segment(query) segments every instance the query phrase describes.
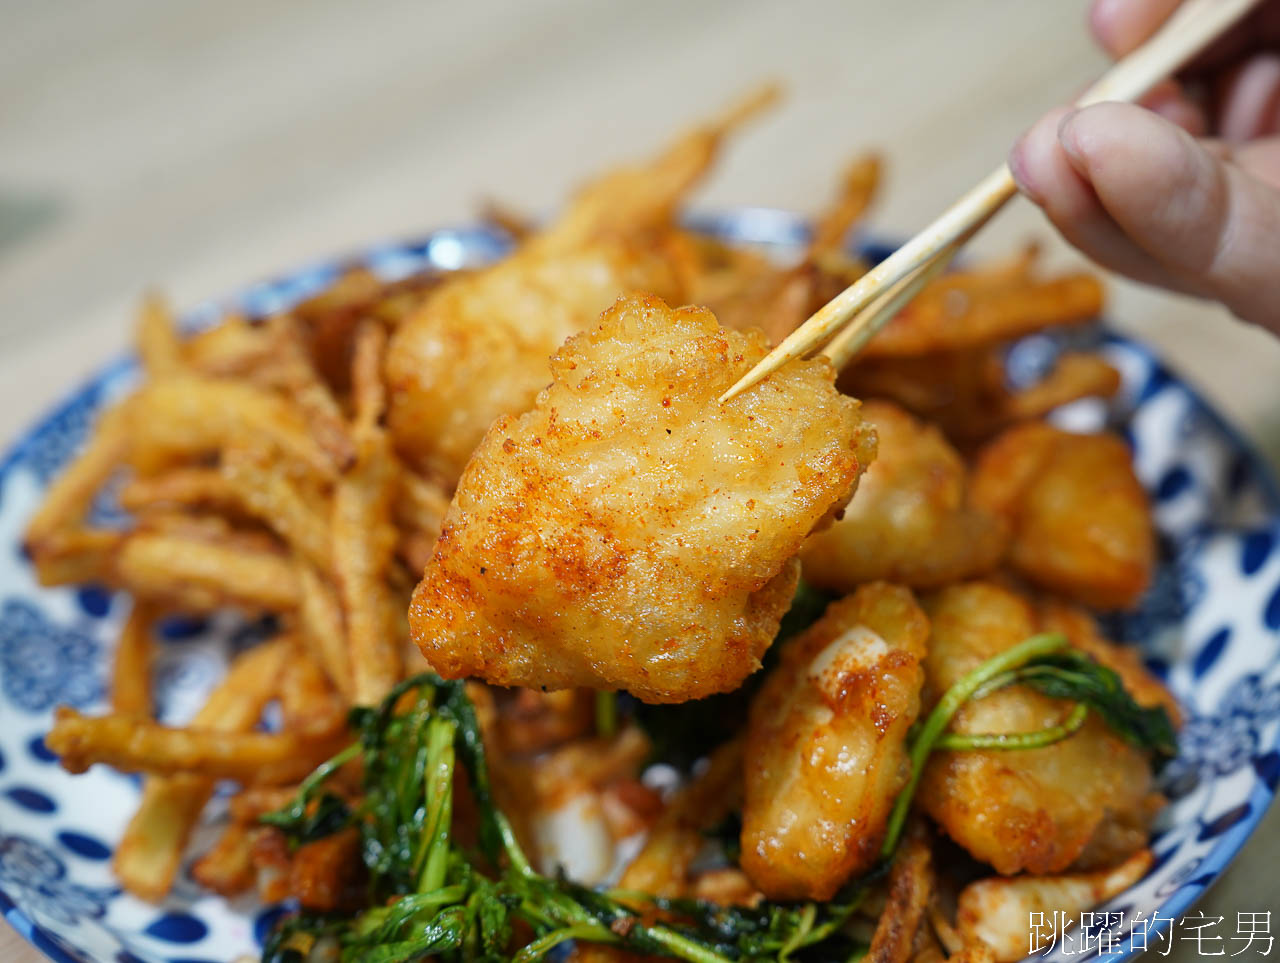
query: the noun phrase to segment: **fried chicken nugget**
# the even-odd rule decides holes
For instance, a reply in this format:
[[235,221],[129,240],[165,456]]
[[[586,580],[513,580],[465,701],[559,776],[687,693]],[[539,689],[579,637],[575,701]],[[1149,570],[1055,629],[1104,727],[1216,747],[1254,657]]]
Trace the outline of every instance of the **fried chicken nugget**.
[[1007,525],[1000,516],[974,508],[968,497],[967,470],[960,456],[935,426],[921,421],[890,401],[867,401],[863,407],[863,418],[877,429],[878,453],[841,519],[808,539],[801,553],[804,579],[812,584],[847,593],[862,583],[883,578],[918,588],[933,588],[994,569],[1007,545]]
[[744,396],[722,406],[718,396],[767,352],[763,335],[726,331],[705,308],[671,309],[654,296],[619,299],[592,331],[570,339],[551,361],[552,382],[529,413],[496,421],[463,474],[410,611],[413,638],[434,670],[447,678],[474,676],[505,686],[625,688],[647,702],[677,702],[735,689],[759,664],[792,597],[800,566],[794,557],[804,537],[848,492],[874,451],[871,433],[862,425],[856,401],[837,394],[826,360],[793,363]]
[[972,489],[974,503],[1007,519],[1013,531],[1009,560],[1013,568],[1034,583],[1096,608],[1111,609],[1132,605],[1151,583],[1156,555],[1155,532],[1147,497],[1133,470],[1130,452],[1121,439],[1110,434],[1073,434],[1044,423],[1032,422],[1006,430],[981,451],[974,469]]
[[754,883],[770,898],[826,900],[852,875],[869,869],[878,859],[890,810],[911,773],[905,739],[918,714],[929,622],[908,589],[882,582],[865,585],[853,595],[832,604],[822,618],[783,649],[781,660],[752,703],[747,737],[741,863]]
[[[1116,734],[1092,712],[1081,730],[1064,740],[1042,748],[1013,751],[938,751],[929,758],[916,799],[942,829],[975,857],[1007,875],[1021,871],[1042,874],[1116,863],[1144,845],[1159,798],[1154,792],[1152,771],[1147,756]],[[979,664],[1043,629],[1029,600],[991,583],[974,582],[948,587],[923,602],[933,627],[925,667],[928,698],[934,699]],[[1069,712],[1069,704],[1015,685],[960,708],[950,727],[961,734],[1026,732],[1055,725]]]

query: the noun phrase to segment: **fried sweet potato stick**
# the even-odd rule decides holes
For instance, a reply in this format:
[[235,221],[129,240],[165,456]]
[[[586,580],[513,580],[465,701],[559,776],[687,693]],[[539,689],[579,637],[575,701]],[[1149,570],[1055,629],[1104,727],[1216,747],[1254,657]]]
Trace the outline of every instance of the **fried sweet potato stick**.
[[230,538],[204,538],[182,533],[154,532],[143,530],[126,537],[115,560],[115,573],[119,584],[137,597],[170,604],[190,611],[210,611],[224,605],[234,605],[253,611],[291,611],[298,606],[300,593],[296,572],[286,555],[268,548],[255,550]]
[[933,894],[935,879],[930,845],[921,825],[917,823],[904,839],[895,856],[888,883],[889,887],[888,899],[876,927],[867,958],[867,963],[906,963],[911,958],[916,941],[917,932]]
[[845,239],[853,227],[863,216],[876,195],[882,176],[882,163],[878,155],[871,153],[855,158],[844,173],[836,199],[817,219],[807,258],[812,259],[828,254],[843,252]]
[[337,401],[313,364],[297,321],[290,315],[277,315],[268,322],[276,346],[270,361],[258,373],[258,378],[265,383],[286,391],[301,411],[315,439],[328,454],[335,468],[341,471],[351,466],[356,456],[354,441]]
[[641,850],[623,872],[619,882],[620,889],[673,898],[684,896],[690,866],[705,843],[704,830],[714,825],[739,804],[742,796],[743,743],[736,739],[717,748],[711,755],[707,769],[682,789],[658,819]]
[[64,705],[55,712],[54,724],[45,741],[67,771],[79,774],[95,763],[104,763],[124,772],[141,772],[160,776],[196,773],[215,779],[232,779],[248,784],[278,784],[298,781],[336,748],[334,739],[295,732],[249,732],[190,727],[172,727],[117,714],[89,718]]
[[298,406],[283,396],[245,382],[182,374],[142,386],[129,407],[131,458],[136,468],[148,474],[171,466],[174,462],[214,453],[248,438],[276,446],[283,454],[325,478],[335,473],[330,456],[314,439]]
[[156,292],[150,292],[144,298],[138,314],[135,338],[137,351],[146,374],[153,379],[171,376],[181,371],[184,365],[181,341],[171,309],[166,300]]
[[183,357],[189,368],[203,375],[231,377],[248,375],[269,359],[274,351],[273,339],[265,325],[251,324],[242,316],[234,315],[226,318],[215,326],[195,334],[182,343]]
[[330,680],[349,701],[353,695],[351,660],[341,605],[336,593],[325,577],[304,559],[296,558],[295,567],[299,589],[299,625],[302,641],[315,660],[323,666]]
[[862,349],[861,358],[903,357],[976,346],[1014,339],[1045,328],[1082,323],[1096,318],[1103,304],[1103,291],[1097,279],[1081,273],[1041,281],[1009,276],[1009,269],[997,268],[945,275],[929,286]]
[[139,600],[134,606],[121,632],[112,663],[111,700],[112,711],[118,715],[145,718],[151,717],[152,710],[151,673],[155,647],[152,632],[158,614],[154,606]]
[[[208,776],[187,774],[166,778],[148,778],[144,783],[141,801],[115,852],[114,869],[123,886],[137,897],[154,902],[163,899],[172,885],[187,839],[213,788]],[[228,732],[248,730],[257,722],[265,705],[275,693],[277,680],[289,651],[287,640],[276,639],[241,654],[193,720],[193,725]]]
[[155,508],[195,507],[238,508],[240,500],[237,493],[217,468],[180,466],[158,475],[131,477],[121,488],[118,496],[120,507],[130,512],[139,513]]
[[191,876],[203,887],[226,898],[232,898],[250,889],[255,881],[255,873],[252,858],[252,825],[232,821],[226,827],[216,843],[191,866]]
[[116,553],[126,537],[124,532],[72,528],[43,536],[38,543],[27,543],[38,582],[43,586],[78,585],[88,583],[111,583],[114,579]]
[[332,541],[324,505],[318,495],[310,497],[294,474],[289,472],[286,464],[272,457],[269,451],[258,447],[237,445],[224,450],[219,471],[244,511],[261,521],[278,534],[286,544],[322,571],[329,571],[332,557]]
[[646,164],[616,168],[586,186],[575,196],[562,216],[546,230],[527,243],[545,250],[570,249],[602,233],[639,230],[672,222],[677,204],[714,162],[725,139],[779,99],[780,89],[771,83],[751,92],[718,116],[686,132],[657,157]]
[[323,667],[311,655],[306,646],[299,644],[295,648],[281,677],[279,698],[283,717],[283,727],[286,731],[307,735],[328,735],[345,725],[346,703],[329,680]]
[[402,670],[401,637],[393,621],[387,574],[395,550],[396,532],[390,518],[396,479],[387,438],[377,421],[385,404],[380,373],[386,342],[385,328],[375,322],[365,322],[358,333],[352,377],[356,411],[353,430],[358,452],[355,465],[338,480],[333,498],[332,517],[334,567],[345,614],[354,698],[358,704],[375,704],[400,677]]
[[1120,387],[1120,373],[1098,355],[1085,352],[1065,352],[1057,360],[1049,372],[1037,383],[1019,391],[1010,393],[1002,406],[992,411],[992,417],[1000,419],[994,426],[1038,419],[1060,406],[1085,397],[1111,398]]
[[127,401],[106,410],[100,417],[87,445],[70,465],[49,488],[41,505],[28,524],[23,543],[31,554],[37,557],[50,551],[49,541],[53,536],[77,528],[83,521],[98,491],[116,469],[129,450],[129,426],[132,404]]

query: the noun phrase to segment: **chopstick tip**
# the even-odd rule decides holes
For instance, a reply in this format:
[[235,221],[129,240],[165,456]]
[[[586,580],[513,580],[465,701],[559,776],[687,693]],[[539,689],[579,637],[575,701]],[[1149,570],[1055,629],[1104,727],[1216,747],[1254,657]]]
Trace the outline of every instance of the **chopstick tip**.
[[750,371],[720,396],[718,402],[721,406],[757,384],[771,373],[771,370],[761,370],[764,365],[759,365]]

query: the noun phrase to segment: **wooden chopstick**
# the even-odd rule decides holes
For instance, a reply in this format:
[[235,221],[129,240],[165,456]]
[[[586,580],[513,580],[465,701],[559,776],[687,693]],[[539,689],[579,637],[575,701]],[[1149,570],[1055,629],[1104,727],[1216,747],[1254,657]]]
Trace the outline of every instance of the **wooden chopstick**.
[[[783,341],[719,399],[722,403],[751,387],[788,362],[816,350],[843,332],[827,353],[835,360],[846,362],[951,259],[958,247],[990,220],[1017,191],[1007,164],[1003,163],[929,225],[824,306]],[[1134,101],[1150,91],[1155,85],[1179,69],[1255,7],[1262,0],[1187,0],[1148,41],[1121,60],[1074,102],[1079,107],[1105,101]]]
[[950,264],[959,245],[950,245],[935,257],[895,284],[855,315],[846,326],[823,348],[822,353],[829,358],[837,371],[841,370],[888,320],[897,315],[921,290],[945,271]]

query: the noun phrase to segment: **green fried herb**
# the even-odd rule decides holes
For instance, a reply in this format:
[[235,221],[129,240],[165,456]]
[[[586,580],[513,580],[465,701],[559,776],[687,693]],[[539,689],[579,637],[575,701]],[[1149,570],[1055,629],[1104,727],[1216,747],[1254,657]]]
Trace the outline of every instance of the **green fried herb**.
[[[424,674],[397,686],[378,709],[354,709],[350,721],[359,741],[322,766],[305,782],[292,805],[263,818],[297,845],[353,824],[361,834],[363,861],[370,877],[369,909],[351,915],[303,913],[283,921],[264,948],[263,959],[272,963],[301,963],[322,940],[340,960],[385,963],[432,958],[462,961],[536,960],[563,941],[578,940],[624,946],[637,952],[670,956],[700,963],[777,959],[821,943],[841,950],[843,958],[856,948],[838,931],[856,906],[866,884],[850,886],[846,899],[820,904],[725,907],[694,901],[666,901],[635,894],[625,899],[535,872],[519,845],[504,814],[494,805],[479,725],[462,684]],[[482,854],[466,854],[451,836],[454,773],[461,761],[480,815]],[[323,785],[340,767],[358,755],[364,760],[363,799],[356,807],[339,806]],[[512,955],[512,934],[517,921],[532,930],[532,939]],[[653,923],[642,910],[652,908],[672,916],[673,922]]]
[[[399,684],[378,707],[353,709],[349,723],[358,740],[311,774],[290,806],[262,818],[297,846],[353,825],[360,832],[362,860],[369,877],[368,908],[353,914],[301,913],[283,920],[263,949],[266,963],[301,963],[314,953],[326,959],[399,963],[430,957],[457,963],[532,963],[568,940],[593,942],[700,963],[784,961],[792,959],[856,960],[866,949],[845,934],[845,925],[872,883],[887,872],[926,761],[934,749],[1033,748],[1067,737],[1081,725],[1085,706],[1134,743],[1159,755],[1171,752],[1174,731],[1162,710],[1137,707],[1113,673],[1068,647],[1063,635],[1034,636],[983,664],[952,686],[912,734],[910,780],[894,804],[879,865],[868,875],[851,881],[829,903],[763,903],[749,908],[615,891],[602,892],[534,871],[492,795],[484,746],[475,712],[462,684],[424,674]],[[961,705],[1016,682],[1079,705],[1061,726],[1040,733],[961,736],[946,731]],[[461,762],[480,818],[479,853],[466,852],[452,836],[454,777]],[[336,771],[359,756],[363,764],[363,799],[348,804],[325,787]],[[517,926],[529,934],[522,947],[512,945]]]

